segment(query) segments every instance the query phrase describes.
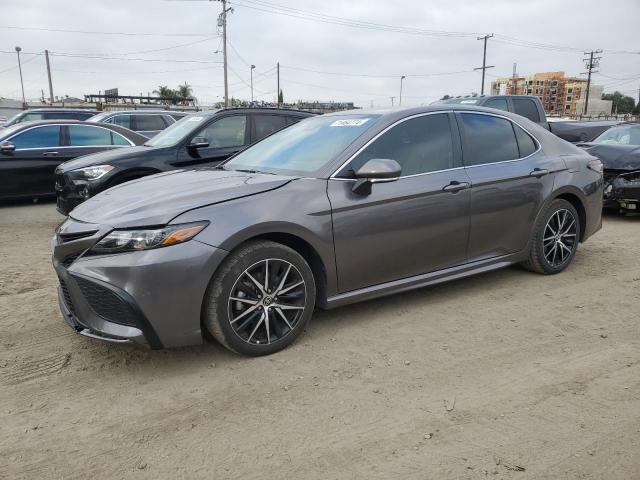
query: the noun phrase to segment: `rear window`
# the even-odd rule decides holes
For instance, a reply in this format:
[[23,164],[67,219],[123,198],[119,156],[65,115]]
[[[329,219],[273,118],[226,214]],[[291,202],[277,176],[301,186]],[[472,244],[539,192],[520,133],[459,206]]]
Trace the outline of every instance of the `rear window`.
[[519,115],[523,116],[534,122],[540,122],[540,118],[537,106],[535,102],[531,99],[513,98],[512,100],[514,107],[514,112]]
[[136,128],[137,131],[156,131],[163,130],[166,126],[165,122],[161,115],[152,115],[134,115],[135,118]]

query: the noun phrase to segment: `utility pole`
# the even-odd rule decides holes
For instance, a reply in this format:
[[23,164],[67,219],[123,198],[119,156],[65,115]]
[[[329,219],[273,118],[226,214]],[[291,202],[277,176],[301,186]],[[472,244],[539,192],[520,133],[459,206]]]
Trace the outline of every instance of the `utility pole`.
[[48,78],[49,90],[50,98],[49,96],[50,102],[52,105],[54,98],[53,94],[52,81],[50,63],[48,50],[45,50],[45,55]]
[[486,66],[486,62],[487,40],[495,35],[492,34],[490,35],[486,35],[482,37],[477,37],[477,40],[484,40],[483,55],[483,62],[481,67],[474,68],[474,70],[482,70],[481,91],[481,95],[484,95],[485,73],[486,69],[495,67],[493,66]]
[[280,108],[281,104],[280,103],[280,66],[278,61],[277,64],[277,108]]
[[26,102],[24,90],[23,79],[21,67],[21,63],[20,56],[21,47],[17,46],[16,45],[15,49],[18,59],[18,63],[20,78],[22,94],[23,104],[23,109],[26,109]]
[[587,82],[585,101],[584,109],[583,114],[586,115],[588,110],[588,105],[590,88],[591,78],[592,73],[597,73],[596,69],[599,65],[599,60],[603,57],[595,57],[593,56],[602,53],[602,50],[595,50],[597,51],[584,52],[585,55],[589,55],[589,57],[583,59],[587,70],[586,74],[588,75]]
[[517,73],[516,71],[517,67],[517,63],[514,62],[513,66],[512,81],[512,85],[511,94],[513,95],[517,95]]
[[221,26],[223,31],[223,58],[224,68],[223,66],[224,74],[224,105],[226,109],[229,105],[228,86],[228,71],[227,48],[227,13],[234,10],[231,8],[227,8],[227,0],[220,0],[222,4],[222,11],[218,18],[218,26]]
[[403,75],[400,80],[400,85],[399,102],[399,106],[401,106],[402,102],[402,94],[403,80],[407,77]]
[[251,99],[252,105],[254,101],[253,84],[253,70],[255,69],[255,65],[252,64],[250,67],[250,77],[251,95]]
[[392,96],[390,97],[391,101],[391,105],[393,108],[394,104],[394,101],[396,97],[394,96]]

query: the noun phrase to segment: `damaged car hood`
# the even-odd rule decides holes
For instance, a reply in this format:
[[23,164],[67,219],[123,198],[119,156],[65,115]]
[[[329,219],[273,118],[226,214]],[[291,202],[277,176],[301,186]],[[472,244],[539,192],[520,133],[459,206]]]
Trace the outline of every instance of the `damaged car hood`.
[[624,170],[631,171],[640,170],[640,146],[636,145],[613,145],[589,143],[578,144],[592,155],[594,155],[602,161],[605,170]]
[[165,225],[177,216],[186,211],[204,206],[223,202],[276,189],[291,181],[293,177],[268,174],[218,170],[212,169],[183,170],[171,171],[142,178],[113,187],[91,198],[74,209],[69,217],[87,223],[107,225],[118,228],[159,225]]

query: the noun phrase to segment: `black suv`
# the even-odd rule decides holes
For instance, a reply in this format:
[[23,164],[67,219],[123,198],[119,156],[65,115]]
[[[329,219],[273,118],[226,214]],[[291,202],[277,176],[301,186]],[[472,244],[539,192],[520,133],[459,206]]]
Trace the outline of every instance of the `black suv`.
[[86,120],[98,113],[96,110],[82,109],[56,108],[42,108],[38,109],[25,110],[9,118],[1,127],[8,127],[20,123],[30,121],[53,120]]
[[110,187],[141,177],[165,171],[196,166],[214,166],[250,145],[313,114],[294,110],[255,108],[239,108],[191,114],[173,124],[141,146],[89,155],[61,164],[56,171],[57,210],[66,215],[81,202]]

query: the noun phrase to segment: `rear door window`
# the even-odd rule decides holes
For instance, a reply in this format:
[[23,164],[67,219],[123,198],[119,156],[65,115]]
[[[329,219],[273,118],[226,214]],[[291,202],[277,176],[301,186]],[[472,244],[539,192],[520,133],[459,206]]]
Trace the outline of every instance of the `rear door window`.
[[254,129],[251,141],[256,142],[277,131],[280,130],[286,126],[286,120],[284,116],[276,115],[254,115]]
[[166,126],[164,120],[161,115],[134,115],[135,123],[135,131],[158,131],[163,130]]
[[16,149],[43,148],[54,147],[60,146],[60,126],[58,125],[36,127],[18,134],[9,140],[11,142],[16,146]]
[[74,147],[93,146],[102,146],[113,145],[112,140],[111,131],[105,128],[91,126],[77,125],[68,125],[69,135],[69,145]]
[[523,116],[536,123],[540,122],[540,118],[537,106],[533,100],[524,98],[513,98],[512,100],[514,108],[514,112],[519,115]]
[[460,113],[465,141],[464,152],[464,162],[466,166],[486,164],[516,159],[520,157],[515,134],[511,122],[503,118],[490,115],[478,114]]
[[127,114],[120,115],[116,115],[106,120],[105,122],[121,126],[128,129],[133,129],[131,119],[131,115]]

